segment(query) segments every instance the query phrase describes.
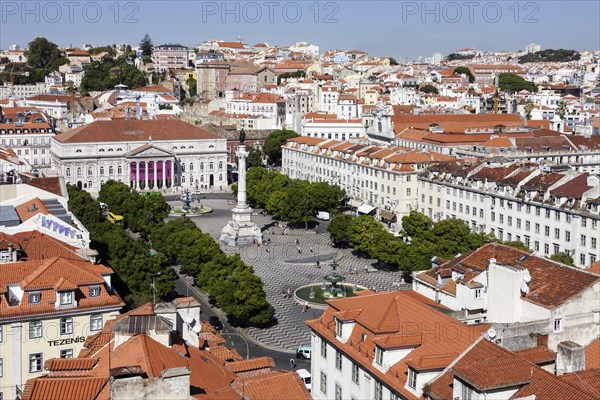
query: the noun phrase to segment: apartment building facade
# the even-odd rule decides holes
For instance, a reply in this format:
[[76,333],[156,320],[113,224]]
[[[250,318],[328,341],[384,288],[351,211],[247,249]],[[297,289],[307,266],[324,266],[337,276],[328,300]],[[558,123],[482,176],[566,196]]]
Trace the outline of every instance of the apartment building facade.
[[35,260],[3,264],[0,270],[0,300],[2,307],[0,313],[0,364],[2,368],[0,378],[0,392],[4,398],[15,398],[22,394],[22,385],[29,379],[42,376],[45,360],[52,358],[74,358],[82,348],[87,336],[103,329],[105,321],[117,315],[124,303],[112,287],[111,278],[113,271],[109,267],[58,257],[43,260]]
[[504,167],[500,164],[459,161],[433,166],[419,177],[419,200],[418,210],[435,221],[447,218],[461,218],[476,232],[489,233],[504,241],[520,241],[541,255],[546,256],[561,252],[569,254],[580,268],[598,261],[600,237],[600,181],[598,175],[576,172],[567,167],[548,168],[525,164],[512,164]]
[[152,58],[157,70],[162,72],[167,71],[170,69],[179,68],[183,68],[188,66],[188,47],[177,44],[163,44],[165,45],[154,46],[152,53]]

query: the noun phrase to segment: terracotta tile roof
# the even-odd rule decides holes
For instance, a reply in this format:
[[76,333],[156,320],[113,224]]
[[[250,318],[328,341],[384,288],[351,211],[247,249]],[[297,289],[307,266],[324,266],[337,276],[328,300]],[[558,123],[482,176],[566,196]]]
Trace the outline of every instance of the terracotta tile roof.
[[530,379],[530,383],[516,392],[511,398],[516,399],[524,398],[528,396],[535,396],[535,400],[592,400],[598,398],[582,391],[543,369],[538,367],[533,367]]
[[560,376],[560,380],[566,382],[582,391],[591,395],[600,400],[600,365],[598,368],[581,371],[567,374]]
[[441,370],[445,368],[449,365],[458,357],[458,353],[451,353],[449,354],[445,354],[429,356],[423,356],[413,359],[409,359],[406,361],[407,365],[414,369],[418,371],[424,371]]
[[267,368],[271,368],[275,366],[274,360],[270,357],[260,357],[256,358],[248,359],[225,363],[226,367],[236,374],[242,372],[247,372],[249,371]]
[[149,378],[160,377],[162,373],[165,369],[187,367],[186,359],[172,349],[163,345],[155,340],[144,334],[139,334],[132,337],[124,343],[111,352],[110,366],[112,369],[123,367],[140,366]]
[[430,390],[429,396],[435,400],[444,400],[453,398],[453,389],[454,375],[450,369],[436,378],[429,384]]
[[99,359],[97,358],[56,358],[47,360],[44,364],[44,369],[55,372],[64,371],[86,371],[90,370],[98,363]]
[[493,344],[487,340],[482,340],[452,367],[455,376],[468,383],[477,389],[482,391],[526,384],[530,381],[532,372],[532,367],[530,363],[519,357],[517,357],[509,351]]
[[410,334],[396,333],[398,334],[388,335],[372,340],[379,347],[385,349],[389,349],[407,347],[417,347],[422,343],[424,339],[422,334]]
[[[44,260],[33,260],[22,262],[4,264],[0,270],[0,319],[6,319],[31,315],[41,315],[66,312],[70,310],[57,310],[53,304],[56,298],[56,291],[55,286],[68,287],[96,285],[100,286],[100,297],[89,297],[88,290],[75,290],[75,297],[78,307],[73,310],[111,308],[120,308],[125,304],[114,290],[109,292],[105,289],[102,274],[112,274],[113,270],[102,265],[95,265],[88,262],[71,260],[58,257]],[[8,284],[17,284],[25,291],[35,290],[40,292],[41,299],[38,304],[29,304],[29,298],[26,294],[18,305],[9,305],[8,297],[2,294],[7,293]],[[65,275],[74,285],[63,282]]]
[[[355,297],[328,301],[329,306],[319,320],[306,321],[312,331],[326,339],[333,346],[341,350],[380,380],[407,398],[411,399],[416,398],[404,388],[407,377],[407,360],[450,353],[461,353],[487,329],[489,325],[464,325],[442,312],[446,308],[415,292],[401,291],[375,293],[371,291],[364,291]],[[375,343],[384,341],[385,336],[397,335],[414,335],[423,334],[421,343],[409,353],[407,357],[392,365],[385,374],[373,367]],[[334,314],[346,310],[359,310],[364,310],[355,320],[355,325],[349,338],[345,343],[341,343],[335,336]],[[440,326],[445,324],[450,324],[462,333],[457,335],[458,339],[444,342],[443,351],[439,348],[439,339],[435,340],[430,333],[436,330],[433,326]],[[391,342],[397,340],[392,337]]]
[[600,368],[600,338],[598,338],[591,342],[585,349],[585,353],[586,369]]
[[66,197],[66,193],[63,192],[60,182],[59,177],[33,177],[26,174],[18,174],[24,183],[57,195]]
[[25,232],[20,232],[14,235],[18,240],[18,241],[26,256],[20,261],[33,260],[40,260],[58,257],[78,261],[85,261],[85,259],[78,254],[76,248],[53,237],[42,233],[38,231],[29,231]]
[[527,191],[534,191],[545,192],[553,185],[563,178],[564,178],[564,174],[554,173],[550,173],[546,174],[541,174],[531,179],[527,182],[522,185],[522,188]]
[[518,350],[514,351],[515,354],[525,359],[531,363],[536,364],[541,364],[555,361],[556,357],[556,353],[555,353],[550,350],[545,346],[538,346],[530,348]]
[[600,261],[595,261],[597,262],[592,263],[588,269],[585,270],[588,272],[594,273],[600,275]]
[[90,400],[98,398],[98,396],[108,382],[106,378],[93,378],[88,377],[84,378],[63,378],[59,379],[45,378],[39,378],[28,381],[27,388],[23,393],[22,400],[55,400],[59,399],[82,400]]
[[53,138],[62,143],[87,143],[132,141],[167,140],[221,139],[223,138],[210,132],[179,120],[126,120],[95,121],[91,123],[56,136]]
[[243,380],[237,380],[233,383],[233,387],[239,394],[243,394],[244,397],[250,400],[278,400],[282,399],[299,400],[309,400],[312,398],[309,391],[307,390],[298,374],[290,371],[275,371],[267,374]]
[[574,178],[550,191],[551,194],[560,197],[566,197],[580,199],[584,196],[582,195],[594,187],[588,185],[588,177],[591,175],[587,173],[582,173]]
[[527,301],[552,309],[562,304],[600,281],[600,277],[575,268],[571,268],[542,257],[532,256],[527,252],[497,243],[489,243],[470,253],[455,258],[437,267],[421,273],[415,278],[431,285],[437,284],[437,271],[448,268],[465,274],[465,281],[469,278],[466,273],[480,273],[488,269],[490,258],[495,258],[498,264],[504,264],[528,269],[531,279],[528,294],[522,298]]
[[15,206],[15,210],[21,222],[24,222],[40,213],[48,216],[48,210],[42,201],[37,197],[22,204]]

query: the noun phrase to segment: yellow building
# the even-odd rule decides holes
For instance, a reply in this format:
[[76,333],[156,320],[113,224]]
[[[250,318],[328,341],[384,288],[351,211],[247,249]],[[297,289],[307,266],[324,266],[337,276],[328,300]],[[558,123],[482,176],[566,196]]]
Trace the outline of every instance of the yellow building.
[[112,289],[111,278],[113,271],[110,267],[59,257],[3,264],[0,269],[0,399],[12,399],[20,395],[22,387],[28,379],[38,377],[42,374],[45,360],[53,358],[76,358],[88,335],[101,331],[105,322],[118,314],[124,303],[116,292]]

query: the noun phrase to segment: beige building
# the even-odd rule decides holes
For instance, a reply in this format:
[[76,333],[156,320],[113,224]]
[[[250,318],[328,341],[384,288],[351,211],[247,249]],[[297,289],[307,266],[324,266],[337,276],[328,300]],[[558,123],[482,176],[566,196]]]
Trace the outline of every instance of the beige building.
[[26,380],[41,376],[45,361],[51,358],[73,358],[82,349],[87,336],[103,330],[105,321],[117,315],[124,303],[112,287],[111,280],[113,270],[108,267],[60,257],[4,264],[0,270],[0,398],[9,399],[20,397]]

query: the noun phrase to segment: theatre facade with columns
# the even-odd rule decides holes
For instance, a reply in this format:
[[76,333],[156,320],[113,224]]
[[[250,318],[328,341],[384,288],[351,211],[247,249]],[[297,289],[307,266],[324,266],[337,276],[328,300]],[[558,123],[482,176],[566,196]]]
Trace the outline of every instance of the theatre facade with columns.
[[113,120],[109,121],[98,121],[55,136],[52,140],[51,146],[53,166],[64,178],[65,182],[75,185],[97,195],[103,183],[109,180],[120,181],[137,190],[166,191],[178,188],[194,190],[203,189],[221,190],[227,188],[227,156],[226,139],[205,130],[179,120]]

